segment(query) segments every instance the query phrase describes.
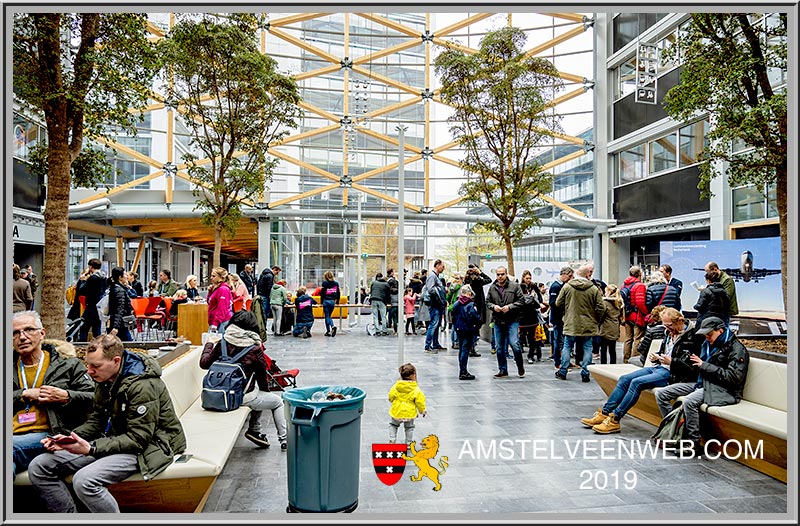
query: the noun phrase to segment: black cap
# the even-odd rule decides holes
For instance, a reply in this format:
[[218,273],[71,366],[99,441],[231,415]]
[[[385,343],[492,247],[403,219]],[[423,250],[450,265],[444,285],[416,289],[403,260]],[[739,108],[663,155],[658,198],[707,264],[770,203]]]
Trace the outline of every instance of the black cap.
[[701,335],[705,335],[709,333],[714,330],[727,328],[725,322],[721,319],[717,317],[711,316],[703,320],[699,329],[695,332]]

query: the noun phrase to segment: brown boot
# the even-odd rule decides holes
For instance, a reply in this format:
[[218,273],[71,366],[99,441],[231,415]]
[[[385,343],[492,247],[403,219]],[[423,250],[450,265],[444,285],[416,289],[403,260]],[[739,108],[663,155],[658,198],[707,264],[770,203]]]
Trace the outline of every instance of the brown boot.
[[610,413],[603,422],[592,427],[595,432],[601,434],[608,434],[620,432],[620,426],[619,421],[613,413]]
[[598,409],[591,418],[582,418],[581,423],[585,426],[589,428],[602,423],[606,419],[608,415],[602,412],[602,408],[598,408]]

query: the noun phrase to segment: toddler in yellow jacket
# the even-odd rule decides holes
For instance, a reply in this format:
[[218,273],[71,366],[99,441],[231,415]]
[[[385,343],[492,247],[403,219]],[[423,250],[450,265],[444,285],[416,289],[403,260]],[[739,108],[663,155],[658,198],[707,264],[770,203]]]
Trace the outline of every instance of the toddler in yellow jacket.
[[424,417],[427,413],[426,408],[426,399],[424,394],[417,384],[416,367],[409,362],[398,367],[401,379],[396,382],[389,392],[388,398],[391,403],[389,430],[389,442],[395,444],[400,423],[404,424],[405,440],[408,445],[413,439],[414,423],[418,413]]

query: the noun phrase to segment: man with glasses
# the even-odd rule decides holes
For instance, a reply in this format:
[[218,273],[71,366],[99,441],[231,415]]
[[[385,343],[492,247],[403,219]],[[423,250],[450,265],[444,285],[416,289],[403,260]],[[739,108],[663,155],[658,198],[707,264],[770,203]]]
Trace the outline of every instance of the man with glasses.
[[682,349],[694,354],[698,353],[701,339],[697,338],[691,322],[687,320],[674,308],[665,308],[661,314],[661,320],[666,330],[666,335],[657,352],[650,352],[643,368],[621,376],[603,407],[599,408],[591,418],[584,418],[580,420],[584,426],[592,428],[596,433],[603,434],[620,432],[620,420],[636,403],[642,391],[650,388],[666,386],[670,383],[683,382],[694,373],[690,370],[686,370],[683,364],[674,359]]
[[65,433],[84,422],[92,405],[94,386],[83,363],[76,357],[74,347],[66,342],[43,343],[45,332],[39,314],[35,311],[22,311],[14,314],[12,335],[14,352],[13,361],[14,372],[12,376],[13,390],[13,420],[12,424],[13,460],[13,476],[27,469],[32,459],[46,450],[41,442],[48,434]]

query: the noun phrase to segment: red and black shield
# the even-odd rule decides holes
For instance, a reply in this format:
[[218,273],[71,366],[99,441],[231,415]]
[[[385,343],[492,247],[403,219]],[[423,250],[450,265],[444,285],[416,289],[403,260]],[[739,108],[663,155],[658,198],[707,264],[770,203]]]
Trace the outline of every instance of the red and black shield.
[[405,468],[406,461],[403,457],[407,450],[407,446],[404,442],[397,444],[372,444],[372,462],[377,475],[380,481],[387,485],[392,485],[398,482],[401,478]]

